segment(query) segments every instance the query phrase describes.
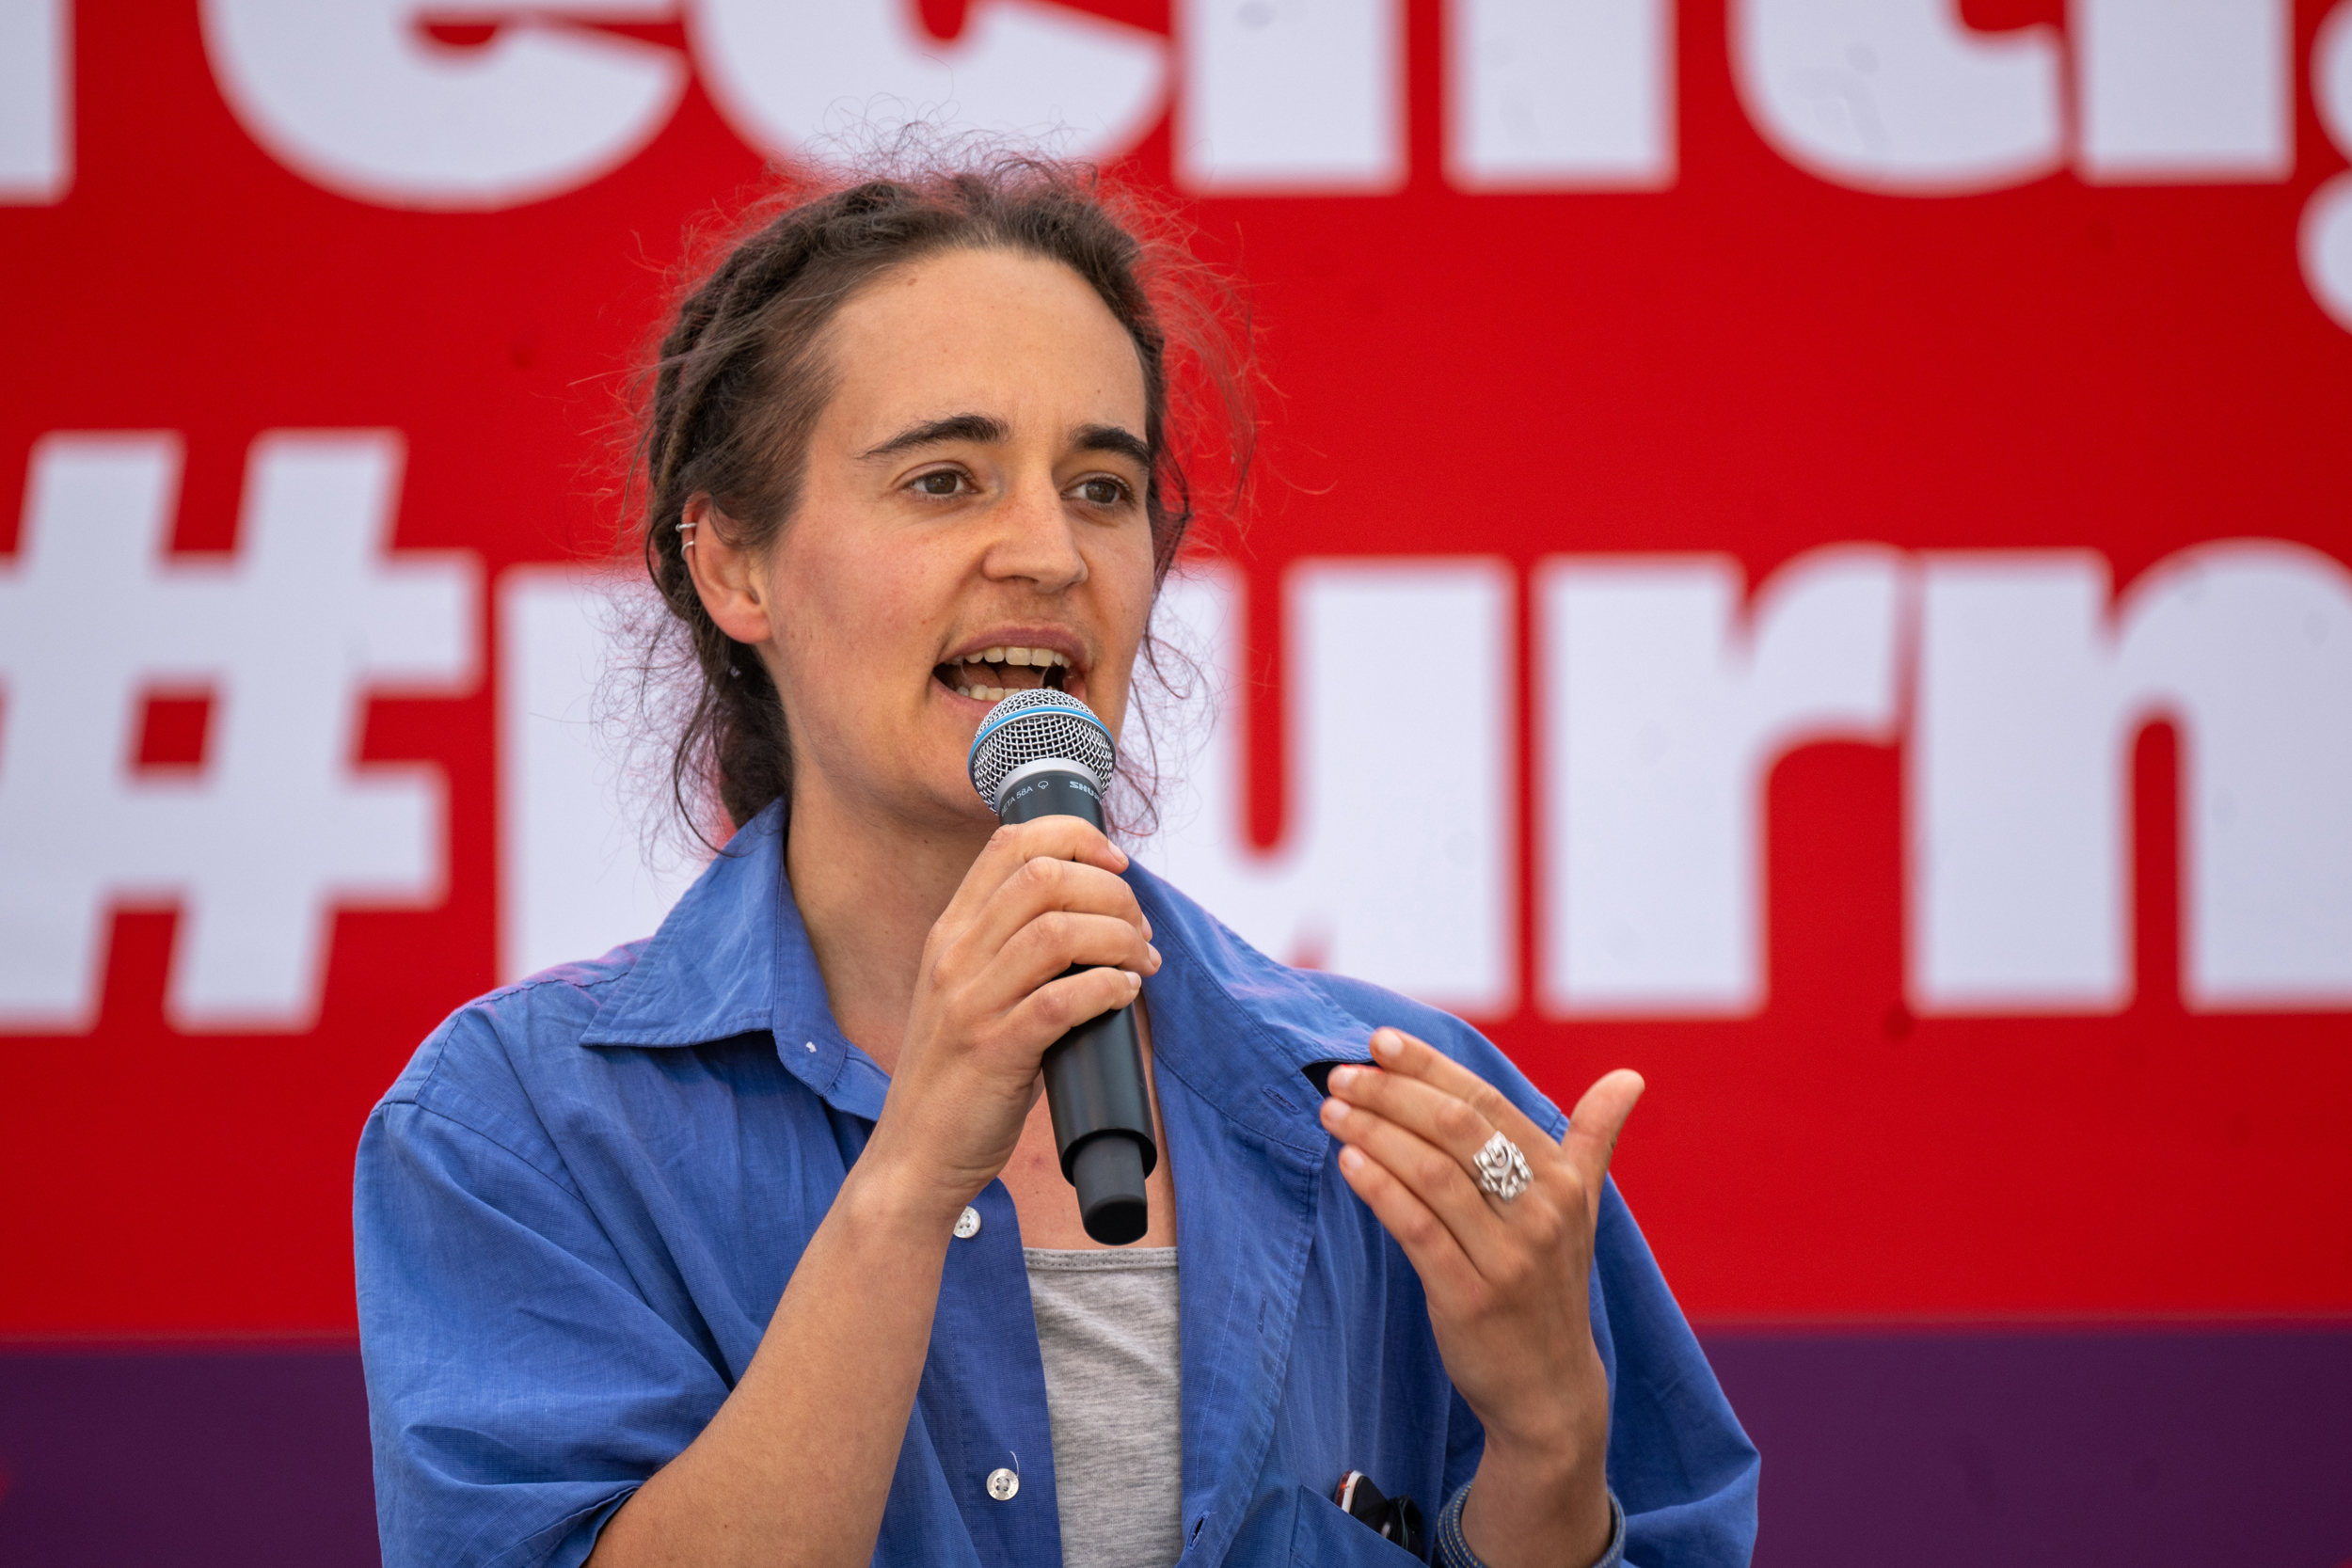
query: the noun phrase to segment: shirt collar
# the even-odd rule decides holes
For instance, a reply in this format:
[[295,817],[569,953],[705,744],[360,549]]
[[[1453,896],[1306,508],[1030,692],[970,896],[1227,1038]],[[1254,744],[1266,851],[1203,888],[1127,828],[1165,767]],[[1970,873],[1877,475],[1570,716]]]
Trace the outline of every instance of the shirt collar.
[[876,1063],[839,1031],[783,864],[785,811],[781,801],[772,803],[741,828],[677,902],[628,974],[612,985],[580,1040],[584,1046],[689,1047],[761,1032],[771,1035],[784,1066],[834,1108],[875,1119],[888,1081]]
[[1145,986],[1155,1064],[1235,1121],[1293,1147],[1321,1151],[1329,1141],[1317,1117],[1324,1074],[1339,1061],[1369,1063],[1370,1024],[1348,1014],[1306,976],[1252,949],[1197,904],[1138,863],[1126,874],[1168,962]]
[[[839,1031],[782,862],[786,815],[778,801],[740,829],[671,911],[630,971],[612,986],[580,1041],[586,1046],[675,1048],[767,1032],[788,1070],[837,1109],[877,1118],[888,1081],[876,1063]],[[1169,884],[1135,863],[1127,874],[1168,963],[1145,985],[1156,1062],[1234,1120],[1295,1147],[1320,1148],[1327,1140],[1315,1118],[1320,1069],[1338,1060],[1368,1061],[1369,1024],[1347,1014],[1305,977],[1260,955]]]

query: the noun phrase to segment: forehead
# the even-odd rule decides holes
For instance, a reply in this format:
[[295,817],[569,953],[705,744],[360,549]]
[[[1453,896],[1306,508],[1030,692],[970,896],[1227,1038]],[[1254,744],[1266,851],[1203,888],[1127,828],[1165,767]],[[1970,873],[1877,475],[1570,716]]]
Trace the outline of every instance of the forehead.
[[1031,418],[1059,426],[1113,422],[1141,433],[1146,404],[1142,371],[1133,341],[1091,286],[1059,261],[1008,251],[960,249],[929,256],[882,275],[844,306],[831,327],[836,384],[832,411],[854,426],[891,424],[961,412],[988,413],[1020,425]]

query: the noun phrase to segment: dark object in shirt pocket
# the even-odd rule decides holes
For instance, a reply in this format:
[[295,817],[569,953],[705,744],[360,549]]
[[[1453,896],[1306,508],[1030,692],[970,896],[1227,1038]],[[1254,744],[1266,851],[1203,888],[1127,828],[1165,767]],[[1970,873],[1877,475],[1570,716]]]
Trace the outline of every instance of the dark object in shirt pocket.
[[1388,1497],[1361,1471],[1350,1470],[1343,1475],[1333,1497],[1336,1504],[1343,1512],[1374,1530],[1379,1536],[1419,1558],[1422,1555],[1424,1534],[1421,1511],[1409,1496]]
[[1261,1553],[1231,1556],[1229,1561],[1282,1564],[1282,1568],[1409,1568],[1422,1560],[1389,1541],[1339,1509],[1327,1492],[1304,1484],[1296,1485],[1287,1557]]

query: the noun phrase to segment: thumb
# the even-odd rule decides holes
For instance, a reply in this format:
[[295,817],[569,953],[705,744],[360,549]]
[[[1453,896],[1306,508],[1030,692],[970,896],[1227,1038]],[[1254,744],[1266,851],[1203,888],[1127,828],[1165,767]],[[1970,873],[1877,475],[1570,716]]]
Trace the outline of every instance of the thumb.
[[1646,1088],[1645,1081],[1635,1070],[1619,1069],[1605,1075],[1589,1087],[1574,1108],[1562,1146],[1583,1181],[1591,1201],[1597,1202],[1618,1139],[1635,1105]]

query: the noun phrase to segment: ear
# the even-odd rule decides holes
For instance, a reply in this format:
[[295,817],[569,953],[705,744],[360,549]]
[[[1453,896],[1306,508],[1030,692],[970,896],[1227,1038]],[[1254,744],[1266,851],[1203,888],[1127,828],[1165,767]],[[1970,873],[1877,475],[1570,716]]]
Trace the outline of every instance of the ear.
[[700,492],[690,499],[682,512],[685,560],[704,607],[721,631],[738,642],[758,647],[772,640],[758,562],[751,552],[730,542],[727,522],[709,495]]

